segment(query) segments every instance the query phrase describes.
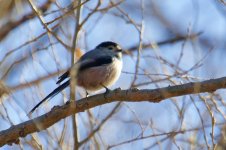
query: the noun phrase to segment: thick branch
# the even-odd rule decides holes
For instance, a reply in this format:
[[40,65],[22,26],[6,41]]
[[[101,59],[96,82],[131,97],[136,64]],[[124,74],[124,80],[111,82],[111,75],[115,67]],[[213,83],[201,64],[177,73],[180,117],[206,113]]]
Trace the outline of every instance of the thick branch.
[[143,101],[147,101],[156,103],[168,98],[190,94],[193,94],[207,92],[213,92],[219,89],[226,88],[226,77],[221,78],[208,80],[201,82],[196,82],[162,88],[152,90],[148,89],[138,90],[139,89],[122,90],[118,89],[108,93],[109,94],[100,94],[96,95],[86,98],[81,99],[75,102],[73,101],[69,102],[62,106],[56,106],[49,112],[39,117],[33,119],[11,127],[7,129],[0,132],[0,146],[17,142],[19,137],[24,137],[29,134],[43,130],[49,127],[57,122],[62,119],[75,113],[81,112],[94,107],[116,101],[139,102]]

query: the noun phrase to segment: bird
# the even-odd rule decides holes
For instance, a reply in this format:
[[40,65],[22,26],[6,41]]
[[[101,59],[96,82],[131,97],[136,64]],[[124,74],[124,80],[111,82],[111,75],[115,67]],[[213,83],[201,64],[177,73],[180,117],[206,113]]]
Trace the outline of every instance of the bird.
[[36,105],[32,108],[29,114],[31,114],[43,103],[48,100],[52,98],[63,90],[70,85],[70,75],[71,69],[76,69],[76,76],[75,74],[76,80],[76,85],[77,85],[85,89],[87,94],[87,91],[91,92],[100,90],[101,89],[105,88],[107,93],[109,91],[108,86],[110,86],[114,84],[118,79],[121,73],[122,68],[123,64],[122,59],[122,49],[117,43],[110,41],[105,41],[96,46],[94,49],[87,52],[83,55],[80,58],[71,68],[59,77],[57,82],[55,83],[57,84],[61,84],[49,94]]

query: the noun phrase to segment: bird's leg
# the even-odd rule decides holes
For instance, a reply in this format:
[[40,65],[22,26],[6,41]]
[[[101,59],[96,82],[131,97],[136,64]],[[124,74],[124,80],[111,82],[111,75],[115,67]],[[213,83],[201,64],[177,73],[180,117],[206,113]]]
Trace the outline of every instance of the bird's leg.
[[111,90],[101,83],[101,87],[102,85],[105,89],[106,90],[104,94],[104,97],[106,100],[107,96],[106,98],[107,95]]
[[105,86],[105,85],[101,83],[101,87],[102,85],[104,87],[106,91],[105,90],[105,94],[109,93],[111,90]]
[[85,90],[86,92],[86,98],[90,97],[89,96],[89,92],[88,94],[87,90]]

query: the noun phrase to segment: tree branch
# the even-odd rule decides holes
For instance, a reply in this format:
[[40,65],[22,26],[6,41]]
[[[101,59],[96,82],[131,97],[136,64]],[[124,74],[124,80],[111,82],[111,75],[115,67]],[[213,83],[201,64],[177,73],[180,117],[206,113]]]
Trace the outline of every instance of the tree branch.
[[71,101],[62,106],[56,106],[49,112],[43,115],[11,127],[7,129],[0,132],[0,147],[6,144],[11,144],[17,142],[19,137],[24,137],[28,134],[44,130],[57,122],[62,119],[73,114],[84,111],[91,108],[101,105],[117,101],[138,102],[147,101],[156,103],[168,98],[190,94],[193,94],[207,92],[213,92],[219,89],[226,88],[226,77],[221,78],[208,80],[201,82],[193,82],[180,85],[166,87],[162,88],[154,89],[142,89],[144,90],[135,89],[123,90],[117,89],[106,94],[99,94],[78,100],[77,102]]
[[[16,21],[10,21],[6,23],[6,24],[1,27],[0,36],[0,41],[2,41],[9,33],[10,32],[14,29],[16,28],[27,21],[34,18],[37,15],[33,12],[32,12],[28,14],[23,16],[22,18]],[[47,1],[39,7],[39,10],[42,12],[44,12],[48,10],[52,3],[52,0],[49,0]]]

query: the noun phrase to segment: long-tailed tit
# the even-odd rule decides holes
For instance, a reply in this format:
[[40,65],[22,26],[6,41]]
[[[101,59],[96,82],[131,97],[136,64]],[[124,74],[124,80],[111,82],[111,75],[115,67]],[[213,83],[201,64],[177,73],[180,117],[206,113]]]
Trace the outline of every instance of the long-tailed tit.
[[[94,49],[84,54],[74,65],[75,65],[72,69],[76,69],[76,81],[77,85],[83,87],[85,90],[90,91],[96,91],[101,89],[105,87],[107,91],[107,87],[110,86],[116,82],[119,77],[121,73],[122,67],[122,50],[119,45],[113,42],[109,41],[100,44]],[[66,72],[58,78],[57,84],[62,83],[61,85],[54,90],[35,106],[30,112],[30,114],[45,101],[53,97],[70,85],[70,70]]]

